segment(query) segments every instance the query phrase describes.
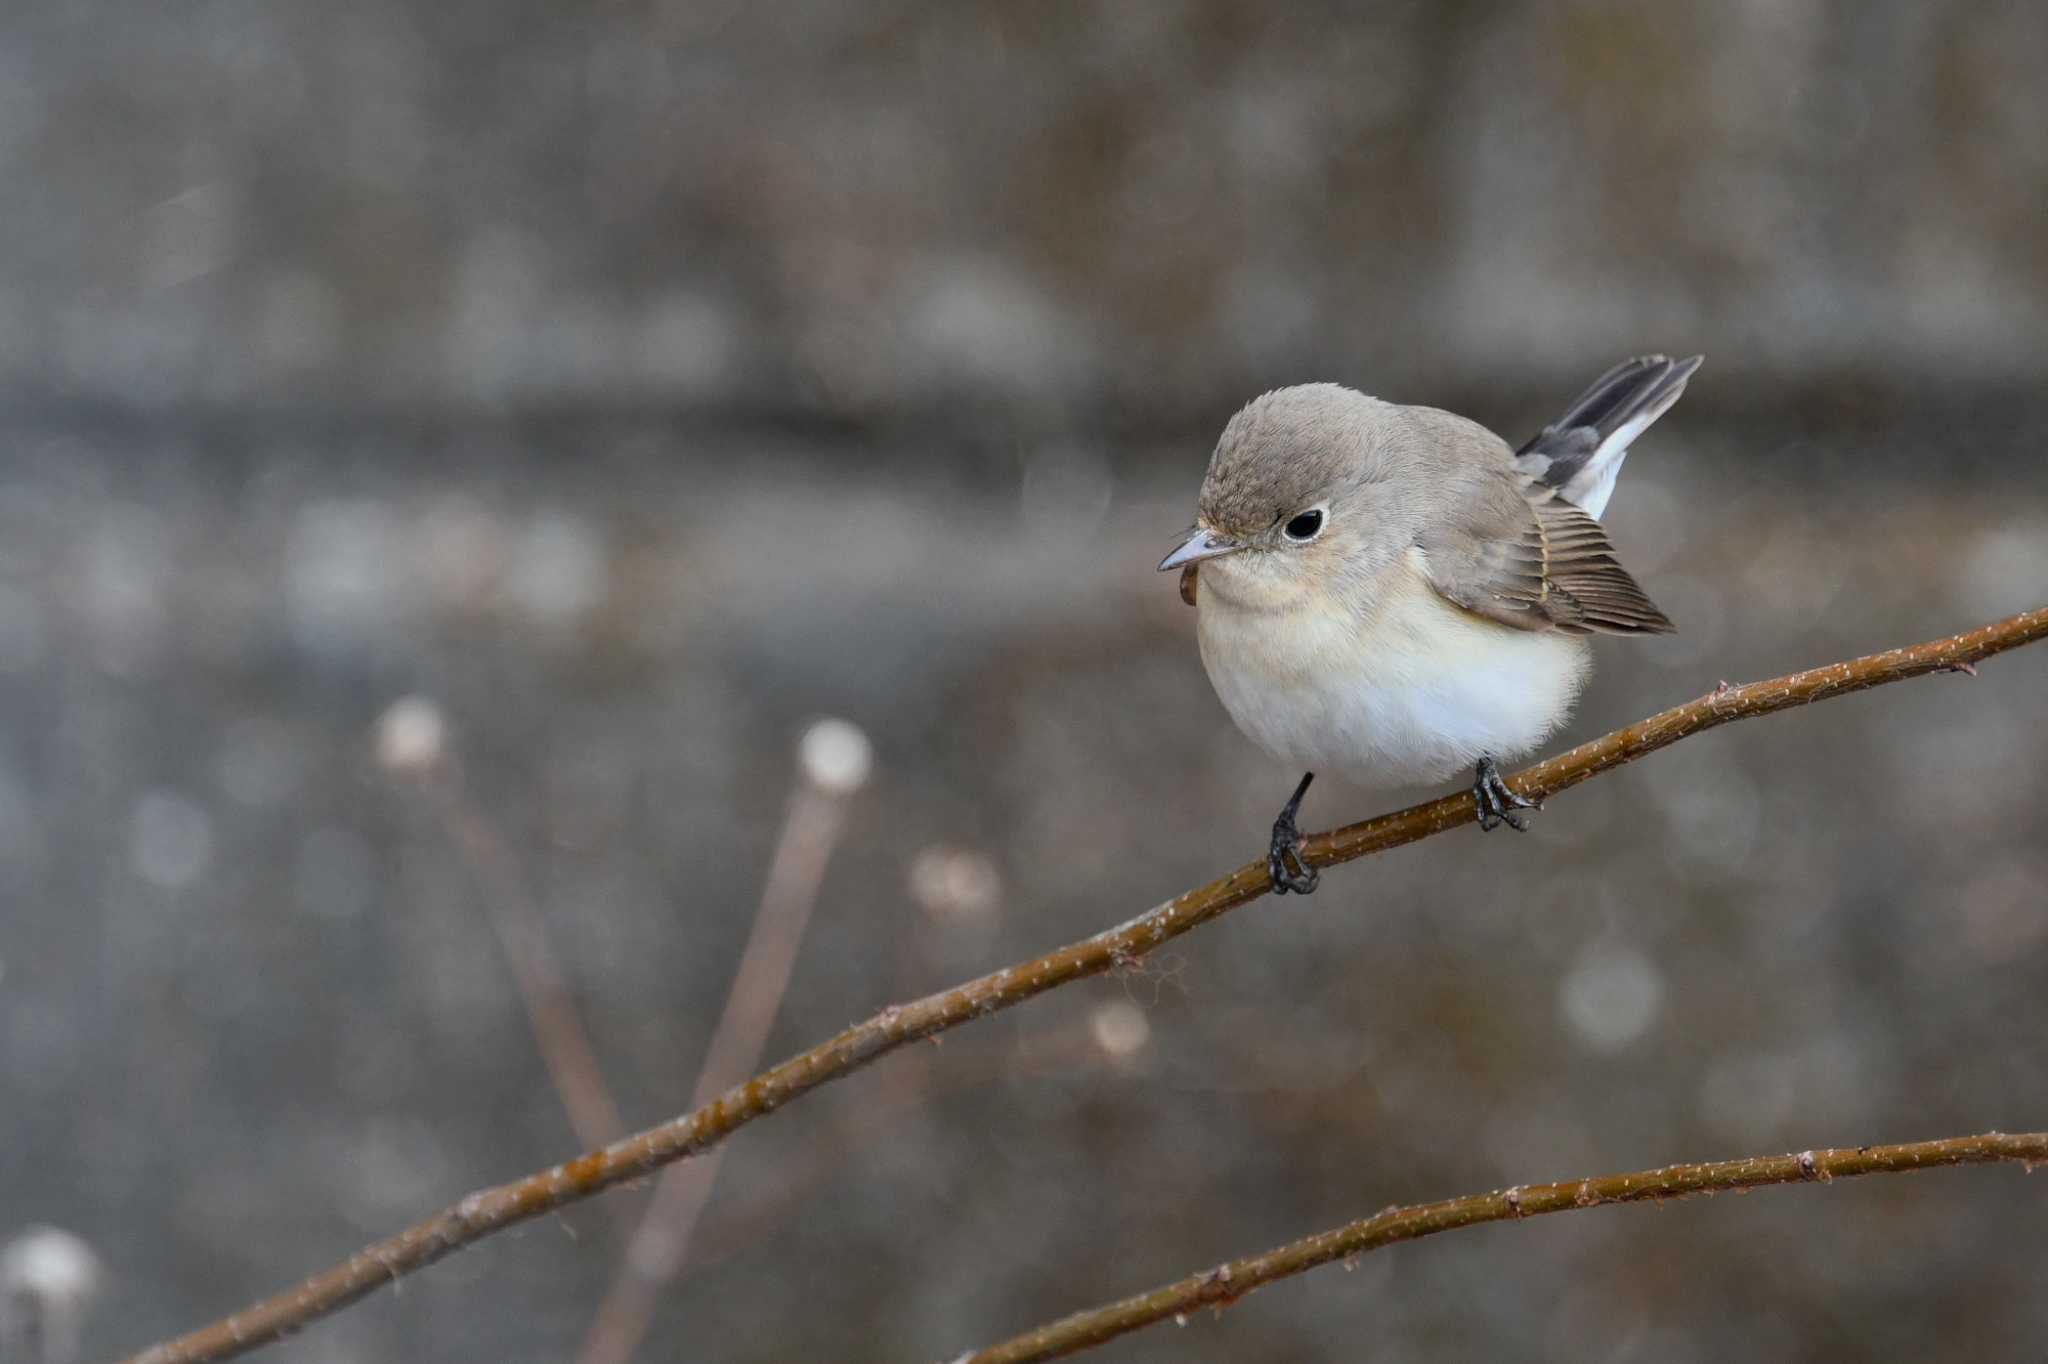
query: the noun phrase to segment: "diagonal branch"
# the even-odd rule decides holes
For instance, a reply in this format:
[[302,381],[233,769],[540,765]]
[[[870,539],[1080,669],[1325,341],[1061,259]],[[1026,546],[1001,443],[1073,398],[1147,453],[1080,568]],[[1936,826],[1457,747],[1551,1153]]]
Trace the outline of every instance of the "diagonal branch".
[[[908,1044],[1018,1004],[1073,981],[1129,965],[1168,941],[1268,893],[1263,858],[1090,938],[907,1004],[891,1007],[761,1074],[687,1114],[556,1166],[479,1192],[269,1299],[135,1356],[132,1364],[194,1364],[238,1355],[316,1320],[467,1244],[707,1149],[784,1104]],[[2048,607],[2042,607],[1960,634],[1756,683],[1725,686],[1510,776],[1509,787],[1534,800],[1548,797],[1703,730],[1934,672],[1971,670],[1985,658],[2048,637]],[[1327,867],[1414,842],[1474,819],[1474,799],[1466,791],[1308,839],[1302,855],[1311,866]]]
[[1554,1183],[1521,1186],[1426,1204],[1390,1207],[1377,1214],[1258,1255],[1230,1261],[1156,1289],[1068,1317],[986,1349],[959,1356],[952,1364],[1026,1364],[1072,1354],[1169,1318],[1181,1318],[1202,1307],[1222,1308],[1273,1281],[1400,1242],[1476,1225],[1615,1203],[1655,1201],[1786,1184],[1977,1163],[2021,1162],[2029,1169],[2048,1159],[2048,1132],[1993,1134],[1894,1145],[1831,1149],[1662,1168]]

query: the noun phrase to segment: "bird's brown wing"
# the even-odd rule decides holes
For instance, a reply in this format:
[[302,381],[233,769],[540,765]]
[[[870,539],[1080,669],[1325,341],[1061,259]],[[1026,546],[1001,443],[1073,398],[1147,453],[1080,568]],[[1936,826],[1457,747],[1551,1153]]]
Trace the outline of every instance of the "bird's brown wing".
[[1433,587],[1451,602],[1500,623],[1530,631],[1553,629],[1574,633],[1671,633],[1676,627],[1652,602],[1621,565],[1600,523],[1547,488],[1521,480],[1489,480],[1464,500],[1468,513],[1419,539]]

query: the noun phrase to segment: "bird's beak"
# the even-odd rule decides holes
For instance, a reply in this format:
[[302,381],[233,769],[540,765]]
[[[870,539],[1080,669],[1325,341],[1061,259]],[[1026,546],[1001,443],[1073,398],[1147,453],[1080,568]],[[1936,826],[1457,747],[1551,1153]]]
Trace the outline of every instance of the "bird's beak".
[[1168,571],[1204,560],[1239,552],[1246,547],[1242,542],[1220,534],[1205,527],[1197,526],[1188,536],[1184,542],[1160,563],[1159,571]]

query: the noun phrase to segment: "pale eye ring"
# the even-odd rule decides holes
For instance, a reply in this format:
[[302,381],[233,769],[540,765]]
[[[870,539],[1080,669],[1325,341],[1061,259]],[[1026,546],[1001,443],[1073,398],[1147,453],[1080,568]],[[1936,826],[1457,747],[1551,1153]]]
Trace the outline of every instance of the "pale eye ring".
[[1327,512],[1322,506],[1315,506],[1297,513],[1282,525],[1282,534],[1288,540],[1295,543],[1309,543],[1321,534],[1327,522]]

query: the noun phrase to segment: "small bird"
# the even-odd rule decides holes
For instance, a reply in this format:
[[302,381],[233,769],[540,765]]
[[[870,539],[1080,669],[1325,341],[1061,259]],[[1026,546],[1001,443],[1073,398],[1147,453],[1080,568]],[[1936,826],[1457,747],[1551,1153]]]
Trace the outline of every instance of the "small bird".
[[1622,362],[1591,385],[1556,422],[1516,451],[1482,425],[1442,410],[1388,403],[1330,382],[1283,388],[1254,399],[1231,419],[1218,442],[1200,492],[1198,522],[1159,569],[1182,569],[1181,595],[1197,608],[1200,652],[1210,680],[1236,725],[1268,753],[1308,769],[1273,826],[1267,864],[1274,892],[1312,893],[1320,875],[1302,860],[1296,817],[1317,767],[1334,768],[1370,786],[1434,782],[1470,769],[1481,829],[1527,826],[1517,811],[1534,804],[1504,786],[1497,763],[1532,751],[1564,720],[1590,672],[1589,633],[1662,634],[1675,628],[1620,564],[1599,521],[1631,443],[1676,402],[1703,359],[1650,355]]

